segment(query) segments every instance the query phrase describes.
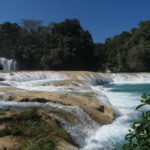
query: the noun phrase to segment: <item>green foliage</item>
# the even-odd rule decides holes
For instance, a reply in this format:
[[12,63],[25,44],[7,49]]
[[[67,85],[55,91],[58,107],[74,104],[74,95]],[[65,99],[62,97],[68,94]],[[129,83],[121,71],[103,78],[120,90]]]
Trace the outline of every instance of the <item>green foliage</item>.
[[54,141],[49,138],[51,137],[43,137],[45,138],[41,137],[37,137],[39,138],[34,138],[30,140],[26,141],[22,144],[22,146],[21,150],[42,150],[40,149],[47,150],[54,150],[55,149],[55,145]]
[[51,27],[51,38],[52,44],[48,53],[48,55],[42,57],[41,64],[42,68],[60,70],[86,70],[91,69],[94,65],[94,58],[95,58],[93,53],[94,49],[94,44],[92,40],[91,36],[89,32],[84,30],[77,19],[66,19],[64,22],[56,23]]
[[94,54],[96,58],[96,64],[95,62],[96,69],[100,70],[105,71],[106,68],[107,70],[107,57],[106,48],[104,44],[96,43],[98,44],[95,44],[94,50]]
[[78,19],[66,19],[65,21],[57,23],[50,23],[47,25],[43,25],[43,22],[39,20],[22,20],[20,24],[6,22],[0,25],[0,57],[12,58],[16,60],[18,65],[18,69],[23,70],[64,70],[97,70],[104,71],[109,69],[114,72],[135,72],[150,71],[150,30],[150,21],[141,22],[137,28],[133,28],[130,32],[124,32],[111,38],[106,39],[105,43],[94,43],[91,35],[88,30],[83,29]]
[[[139,121],[134,122],[131,126],[131,129],[130,129],[128,134],[126,135],[125,140],[127,140],[127,143],[123,145],[123,149],[126,150],[149,150],[150,146],[150,111],[148,110],[147,112],[143,112],[143,113]],[[145,93],[142,97],[141,104],[138,106],[137,106],[136,110],[138,110],[142,107],[146,105],[150,106],[150,96],[147,96]]]
[[58,23],[52,23],[46,26],[42,26],[42,21],[36,20],[22,20],[20,25],[8,22],[0,25],[0,57],[13,58],[17,60],[18,64],[18,69],[25,70],[35,70],[41,69],[46,70],[50,69],[57,70],[92,70],[95,65],[94,46],[90,33],[82,28],[78,19],[66,19],[65,21]]
[[23,138],[23,141],[21,145],[21,150],[42,150],[40,149],[47,150],[54,150],[55,148],[55,142],[50,135],[51,135],[52,132],[54,132],[54,128],[50,125],[39,118],[36,113],[36,109],[34,109],[20,115],[15,116],[6,128],[0,131],[0,137],[6,136],[8,135],[19,136]]
[[25,30],[29,32],[32,32],[37,31],[42,24],[42,21],[40,20],[28,20],[22,19],[21,23],[20,23]]
[[111,70],[117,72],[135,72],[150,71],[149,65],[150,65],[149,61],[150,55],[150,21],[144,21],[146,22],[141,22],[139,25],[139,27],[131,29],[131,31],[129,32],[122,32],[121,34],[114,37],[110,39],[107,39],[104,45],[105,46],[107,61],[105,65]]

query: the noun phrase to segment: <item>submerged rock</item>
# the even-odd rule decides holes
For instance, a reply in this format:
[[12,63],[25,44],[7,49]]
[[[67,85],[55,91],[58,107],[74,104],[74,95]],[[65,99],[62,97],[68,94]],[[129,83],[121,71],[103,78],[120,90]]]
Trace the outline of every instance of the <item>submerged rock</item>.
[[57,86],[55,87],[60,86],[78,86],[84,82],[80,80],[61,80],[59,81],[51,82],[47,82],[35,84],[35,85],[42,86]]

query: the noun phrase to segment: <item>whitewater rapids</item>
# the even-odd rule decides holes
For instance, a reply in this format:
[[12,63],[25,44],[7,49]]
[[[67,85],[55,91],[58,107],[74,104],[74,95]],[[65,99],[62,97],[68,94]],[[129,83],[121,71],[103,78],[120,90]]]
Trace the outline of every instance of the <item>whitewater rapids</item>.
[[[0,82],[0,88],[8,85],[13,87],[30,90],[49,91],[66,92],[92,92],[96,93],[97,98],[104,104],[113,106],[117,113],[117,117],[112,124],[102,126],[95,123],[90,116],[89,116],[77,107],[70,107],[53,104],[46,104],[48,105],[69,111],[74,114],[79,118],[80,118],[81,122],[85,122],[86,126],[90,122],[91,122],[90,126],[84,130],[83,128],[84,126],[77,126],[73,127],[68,124],[65,120],[60,120],[65,130],[68,131],[75,141],[80,145],[82,150],[113,150],[117,144],[120,149],[120,143],[118,143],[118,139],[123,140],[124,136],[129,128],[132,121],[138,119],[139,112],[134,111],[135,107],[139,104],[139,100],[136,101],[140,95],[126,92],[119,93],[121,92],[113,92],[108,88],[103,85],[116,84],[150,84],[150,74],[148,73],[102,73],[86,72],[82,71],[76,72],[75,71],[69,72],[62,71],[58,72],[52,71],[22,71],[18,72],[0,72],[0,78],[5,80]],[[28,103],[6,102],[5,100],[0,102],[0,109],[4,109],[4,106],[11,108],[18,107],[31,107],[29,106],[39,107],[39,103]],[[56,86],[52,84],[43,86],[43,84],[48,83],[53,83],[61,81],[67,81],[70,80],[77,84],[77,86],[73,85]],[[88,130],[92,129],[87,136],[80,134],[79,128],[83,129],[84,133],[88,132]],[[77,80],[84,82],[82,83],[78,83]]]

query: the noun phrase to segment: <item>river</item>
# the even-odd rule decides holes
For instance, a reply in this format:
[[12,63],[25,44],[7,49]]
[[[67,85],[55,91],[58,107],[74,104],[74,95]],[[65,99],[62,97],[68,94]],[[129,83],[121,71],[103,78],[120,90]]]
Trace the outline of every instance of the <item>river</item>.
[[[123,148],[121,148],[124,142],[124,138],[131,125],[134,121],[138,120],[141,113],[140,111],[135,111],[136,106],[140,104],[141,97],[140,96],[144,93],[150,94],[150,84],[142,83],[134,83],[134,80],[133,83],[127,84],[128,83],[122,84],[124,83],[114,84],[103,85],[104,91],[102,92],[106,95],[110,102],[116,110],[118,115],[117,117],[112,124],[102,126],[95,130],[95,132],[92,136],[87,139],[87,144],[84,148],[84,150],[113,150],[117,147],[117,150],[121,150]],[[97,86],[97,91],[99,88],[99,86]]]
[[[136,106],[140,104],[140,96],[144,93],[150,94],[150,73],[141,73],[131,74],[127,73],[117,74],[92,73],[72,72],[65,72],[35,71],[33,72],[1,72],[0,77],[6,79],[0,82],[4,84],[0,86],[1,88],[8,85],[13,87],[18,88],[29,90],[50,91],[64,92],[68,93],[73,92],[94,92],[98,94],[98,98],[106,105],[111,105],[115,109],[116,113],[116,118],[111,124],[100,126],[102,125],[93,125],[93,128],[89,134],[85,137],[80,138],[80,133],[74,133],[78,131],[77,127],[70,130],[69,126],[64,126],[65,130],[68,130],[72,137],[76,139],[82,150],[113,150],[115,147],[121,150],[121,146],[124,142],[124,137],[130,127],[131,123],[136,120],[139,119],[140,111],[135,111]],[[15,102],[9,102],[1,99],[0,104],[0,110],[2,111],[10,109],[20,109],[28,107],[41,107],[44,105],[50,105],[50,103],[44,104],[33,102],[34,103],[26,102],[21,103]],[[62,86],[57,86],[51,85],[45,86],[41,86],[41,84],[51,82],[70,80],[74,80],[76,78],[84,80],[86,84],[77,86],[72,85]],[[88,116],[81,110],[74,108],[67,108],[67,106],[57,106],[58,108],[71,110],[82,119],[82,117],[86,117],[86,119],[83,118],[83,120],[87,120]]]

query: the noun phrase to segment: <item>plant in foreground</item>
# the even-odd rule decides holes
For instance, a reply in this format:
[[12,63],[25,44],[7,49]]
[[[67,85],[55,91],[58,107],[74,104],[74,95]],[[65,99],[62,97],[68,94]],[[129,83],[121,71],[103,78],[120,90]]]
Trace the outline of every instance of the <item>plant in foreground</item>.
[[[128,134],[125,136],[125,140],[127,141],[126,145],[125,143],[122,148],[125,150],[150,150],[150,110],[146,111],[145,113],[145,110],[142,114],[139,121],[134,122],[131,126],[131,129],[130,129]],[[150,104],[150,96],[149,96],[145,94],[144,94],[140,97],[142,97],[141,103],[140,105],[136,107],[136,110],[142,109],[140,108],[146,105],[149,106]]]

